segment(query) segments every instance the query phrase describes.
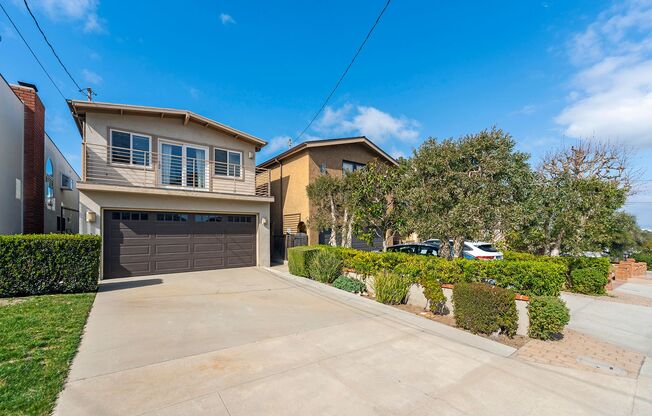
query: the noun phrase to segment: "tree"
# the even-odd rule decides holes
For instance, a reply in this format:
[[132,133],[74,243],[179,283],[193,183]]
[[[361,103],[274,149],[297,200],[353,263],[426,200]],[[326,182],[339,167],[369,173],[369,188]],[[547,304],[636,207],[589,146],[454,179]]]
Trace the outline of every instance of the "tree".
[[515,151],[515,142],[508,134],[499,129],[493,128],[455,140],[449,139],[441,141],[431,138],[427,140],[416,150],[407,170],[410,184],[409,224],[407,228],[414,230],[423,238],[436,237],[445,242],[452,238],[454,242],[453,256],[461,256],[464,239],[477,239],[490,234],[505,234],[512,221],[512,212],[523,197],[522,184],[528,181],[531,174],[527,154]]
[[341,206],[341,194],[342,180],[329,175],[323,175],[305,188],[309,199],[314,208],[314,214],[309,219],[309,224],[321,231],[331,229],[329,245],[337,246],[337,232],[340,221],[339,209]]
[[404,217],[405,195],[400,195],[403,182],[403,175],[404,169],[392,166],[376,161],[372,161],[363,168],[353,173],[346,175],[347,191],[354,219],[351,223],[355,229],[355,235],[364,240],[371,245],[375,237],[380,237],[383,242],[383,251],[386,250],[388,240],[393,238],[398,228],[404,224]]
[[591,251],[603,248],[610,238],[609,224],[613,223],[616,212],[624,203],[626,197],[631,190],[632,173],[628,161],[628,152],[625,147],[586,141],[571,147],[559,150],[546,156],[539,167],[529,200],[525,205],[525,214],[522,218],[521,233],[513,236],[513,242],[515,246],[550,255],[558,255],[563,252],[577,254],[583,251]]

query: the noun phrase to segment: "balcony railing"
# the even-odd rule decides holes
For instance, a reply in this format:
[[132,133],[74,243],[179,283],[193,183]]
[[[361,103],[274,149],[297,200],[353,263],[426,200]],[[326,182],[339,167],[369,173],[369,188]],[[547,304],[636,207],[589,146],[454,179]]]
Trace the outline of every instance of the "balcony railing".
[[180,190],[259,196],[270,196],[270,170],[246,166],[242,164],[215,161],[209,159],[208,151],[204,148],[190,146],[186,147],[178,146],[166,153],[160,153],[141,150],[84,143],[83,148],[83,182],[90,183],[123,186]]

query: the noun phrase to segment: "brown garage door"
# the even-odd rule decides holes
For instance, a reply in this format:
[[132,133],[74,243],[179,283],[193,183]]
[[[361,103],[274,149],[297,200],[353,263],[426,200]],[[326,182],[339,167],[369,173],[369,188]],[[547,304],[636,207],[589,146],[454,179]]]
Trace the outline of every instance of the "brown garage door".
[[104,278],[181,272],[250,266],[256,265],[256,226],[255,215],[174,213],[135,211],[106,211],[104,217]]

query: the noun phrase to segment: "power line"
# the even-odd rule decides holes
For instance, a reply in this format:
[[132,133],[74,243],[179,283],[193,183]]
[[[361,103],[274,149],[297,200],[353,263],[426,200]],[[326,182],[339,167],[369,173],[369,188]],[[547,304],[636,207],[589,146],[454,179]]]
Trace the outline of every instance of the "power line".
[[324,109],[338,88],[352,66],[373,32],[392,0],[388,0],[380,12],[373,25],[358,48],[352,59],[327,97],[319,109],[314,115],[308,124],[296,138],[297,143],[305,133],[311,126]]
[[1,2],[0,7],[10,22],[33,56],[41,68],[64,100],[66,99],[64,95],[60,89],[56,84],[53,79],[43,65],[20,31],[7,12],[5,8]]
[[56,58],[64,70],[71,80],[75,85],[81,93],[82,89],[73,77],[64,64],[56,52],[53,46],[49,41],[47,37],[41,27],[35,16],[32,12],[26,0],[24,0],[24,4],[42,36]]

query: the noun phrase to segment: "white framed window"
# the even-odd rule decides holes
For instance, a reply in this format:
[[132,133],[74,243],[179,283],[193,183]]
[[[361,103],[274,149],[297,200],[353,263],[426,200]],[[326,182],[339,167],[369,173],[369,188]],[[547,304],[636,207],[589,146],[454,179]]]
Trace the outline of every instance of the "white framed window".
[[243,171],[242,166],[243,156],[243,152],[224,149],[216,148],[214,152],[214,158],[215,162],[214,175],[219,176],[234,177],[238,178],[242,177]]
[[165,140],[160,140],[159,144],[160,162],[159,160],[160,174],[160,184],[167,187],[172,187],[191,188],[205,191],[208,187],[208,179],[209,169],[208,159],[209,151],[207,147],[174,142]]
[[111,163],[126,164],[136,166],[151,166],[151,138],[150,136],[116,130],[110,130],[110,155]]

